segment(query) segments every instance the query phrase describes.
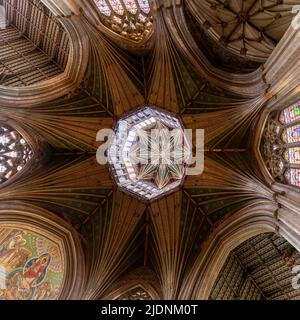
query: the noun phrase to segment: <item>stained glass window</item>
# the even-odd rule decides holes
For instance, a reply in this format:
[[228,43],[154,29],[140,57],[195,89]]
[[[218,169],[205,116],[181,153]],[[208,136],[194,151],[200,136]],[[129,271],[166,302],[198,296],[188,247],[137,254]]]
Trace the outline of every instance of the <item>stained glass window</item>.
[[273,113],[268,122],[265,131],[262,146],[262,151],[264,155],[266,164],[273,177],[281,182],[300,187],[300,101],[279,113]]
[[143,12],[147,14],[150,12],[150,7],[148,1],[149,0],[138,0],[140,7]]
[[296,126],[289,127],[284,130],[283,137],[284,142],[289,143],[295,143],[300,142],[300,125],[296,125]]
[[122,36],[130,39],[136,42],[139,42],[146,38],[150,32],[152,28],[152,18],[150,5],[149,0],[94,0],[98,8],[104,25]]
[[96,3],[98,7],[102,14],[104,14],[106,16],[110,16],[112,12],[109,5],[107,4],[105,0],[97,0]]
[[30,147],[23,137],[17,131],[10,127],[5,124],[0,124],[0,183],[5,182],[21,170],[30,159],[33,153]]
[[297,103],[289,107],[283,111],[280,117],[280,122],[283,124],[288,124],[294,122],[298,120],[300,121],[300,102],[297,102]]
[[286,157],[287,161],[292,164],[300,164],[300,147],[296,147],[294,148],[290,148],[287,150]]
[[300,169],[296,169],[290,168],[292,169],[288,169],[285,176],[288,182],[292,185],[294,185],[300,187]]

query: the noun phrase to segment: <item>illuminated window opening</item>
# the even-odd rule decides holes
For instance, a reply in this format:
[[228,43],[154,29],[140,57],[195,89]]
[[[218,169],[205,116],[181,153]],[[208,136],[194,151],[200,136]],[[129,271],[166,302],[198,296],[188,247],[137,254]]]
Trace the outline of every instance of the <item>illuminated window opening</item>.
[[20,133],[5,124],[0,124],[0,183],[4,183],[11,178],[16,174],[23,169],[26,164],[32,157],[33,153],[31,148],[29,145],[21,135]]
[[141,42],[148,36],[152,29],[152,22],[153,18],[151,12],[150,2],[147,0],[94,0],[98,8],[100,13],[101,19],[104,25],[113,31],[122,36],[135,42]]
[[298,102],[286,108],[282,112],[271,115],[266,127],[263,140],[263,153],[266,163],[268,169],[274,178],[279,182],[295,186],[300,187],[300,102]]
[[173,191],[179,187],[184,179],[185,175],[187,159],[190,157],[191,149],[186,139],[183,126],[177,117],[164,111],[149,106],[143,108],[119,121],[115,129],[115,136],[110,143],[108,152],[108,156],[112,174],[117,185],[123,190],[147,201],[153,200]]

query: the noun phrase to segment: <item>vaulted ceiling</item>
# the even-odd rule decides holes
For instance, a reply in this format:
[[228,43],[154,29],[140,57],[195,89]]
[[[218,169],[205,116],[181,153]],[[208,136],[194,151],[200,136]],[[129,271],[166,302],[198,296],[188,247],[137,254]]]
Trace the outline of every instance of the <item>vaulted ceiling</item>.
[[188,0],[187,4],[194,13],[197,20],[212,38],[213,38],[222,46],[233,53],[253,61],[261,62],[265,62],[272,52],[290,25],[295,12],[293,8],[300,3],[297,1],[255,0],[208,0],[200,1]]
[[300,291],[293,289],[290,281],[293,267],[299,264],[300,255],[288,242],[272,233],[265,233],[250,239],[239,246],[231,253],[222,269],[211,295],[210,299],[233,300],[247,299],[250,300],[290,300],[292,299],[299,300]]
[[[22,1],[3,0],[3,4],[9,9],[9,27],[0,31],[0,41],[5,44],[0,46],[0,88],[15,87],[8,102],[0,89],[1,120],[25,131],[23,136],[31,145],[35,155],[28,166],[13,180],[1,185],[0,201],[4,204],[18,205],[44,211],[50,222],[66,225],[80,244],[73,262],[80,277],[80,283],[74,292],[75,297],[84,299],[148,297],[166,299],[197,298],[195,279],[189,281],[211,238],[243,210],[250,212],[255,205],[276,211],[278,203],[276,196],[260,170],[253,146],[258,122],[266,104],[272,96],[268,94],[269,83],[259,67],[270,55],[292,21],[291,5],[275,1],[186,1],[177,6],[170,1],[168,6],[159,1],[153,7],[153,29],[145,44],[130,43],[117,32],[113,33],[102,26],[93,0],[78,3],[78,12],[73,8],[73,15],[63,14],[56,1],[29,0],[27,6],[21,6]],[[96,152],[100,142],[96,141],[97,132],[103,128],[112,128],[122,115],[144,104],[156,105],[180,116],[186,128],[205,129],[205,169],[203,175],[187,177],[180,190],[149,205],[116,189],[107,167],[97,164]],[[257,268],[266,268],[281,247],[281,239],[272,240],[269,235],[240,245],[228,258],[232,260],[246,252],[241,268],[248,271],[249,243],[275,242],[274,250],[261,260],[256,256]],[[262,278],[252,280],[256,275],[250,270],[249,280],[257,290],[256,298],[291,298],[283,293],[281,284],[266,293],[257,283],[266,281]],[[221,298],[228,265],[227,261],[210,296],[211,300]],[[131,282],[126,295],[117,288]],[[228,289],[236,298],[244,297],[234,289]],[[60,297],[69,297],[67,286]],[[279,262],[274,268],[280,271],[282,266]],[[43,95],[43,101],[38,100],[38,94]],[[64,28],[75,25],[69,31]],[[286,268],[283,273],[288,277]]]

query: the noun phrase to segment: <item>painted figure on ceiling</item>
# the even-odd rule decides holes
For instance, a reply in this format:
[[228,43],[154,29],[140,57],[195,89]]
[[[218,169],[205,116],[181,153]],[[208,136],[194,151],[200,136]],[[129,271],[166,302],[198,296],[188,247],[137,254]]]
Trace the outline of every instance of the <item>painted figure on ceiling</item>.
[[23,269],[17,269],[10,273],[7,278],[6,284],[7,290],[12,299],[17,300],[26,300],[33,299],[36,289],[44,280],[46,276],[48,267],[49,267],[51,260],[49,253],[45,253],[40,256],[32,258],[26,263]]
[[4,266],[6,268],[11,270],[17,268],[22,267],[31,255],[30,251],[23,247],[26,243],[26,241],[23,236],[24,235],[20,232],[17,233],[12,235],[4,242],[0,248],[0,266]]
[[0,300],[41,300],[45,299],[50,300],[56,299],[60,293],[60,289],[63,273],[63,266],[61,256],[58,247],[48,240],[35,234],[23,230],[0,228]]

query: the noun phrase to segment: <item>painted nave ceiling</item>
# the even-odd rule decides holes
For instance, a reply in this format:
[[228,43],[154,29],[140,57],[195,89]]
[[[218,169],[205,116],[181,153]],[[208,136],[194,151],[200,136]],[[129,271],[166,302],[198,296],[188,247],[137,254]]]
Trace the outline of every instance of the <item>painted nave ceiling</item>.
[[[294,277],[293,268],[300,264],[300,95],[300,28],[297,23],[300,0],[64,0],[0,0],[0,297],[5,300],[78,299],[116,299],[125,300],[176,299],[247,300],[300,299],[300,290],[292,286]],[[186,163],[180,166],[169,163],[165,166],[145,166],[137,168],[128,161],[125,168],[111,156],[114,167],[97,163],[96,152],[102,143],[95,138],[100,129],[121,130],[125,121],[134,129],[142,127],[151,128],[179,129],[172,145],[176,155],[177,142],[184,140],[183,129],[204,129],[204,173],[188,176]],[[137,141],[133,132],[124,143],[133,150]],[[195,154],[196,139],[187,149]],[[154,138],[147,134],[143,139],[145,143]],[[165,145],[157,142],[157,151]],[[158,151],[157,160],[163,155]]]

